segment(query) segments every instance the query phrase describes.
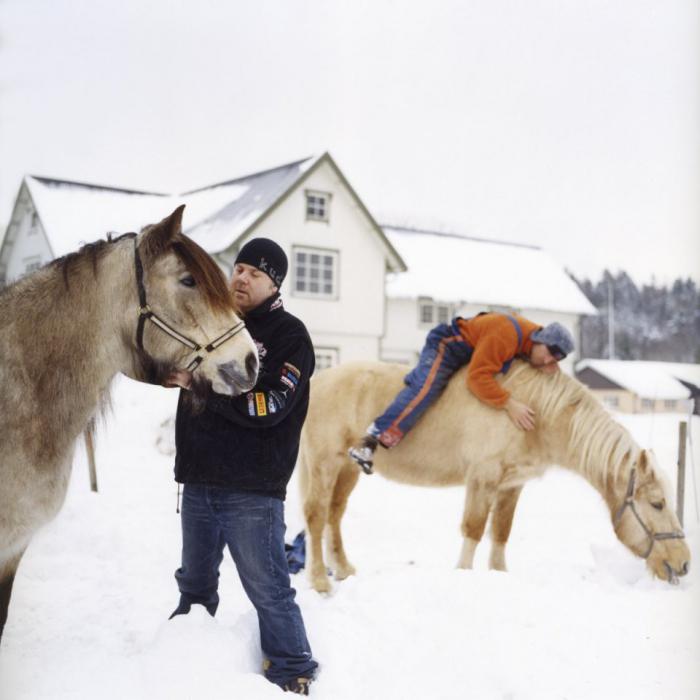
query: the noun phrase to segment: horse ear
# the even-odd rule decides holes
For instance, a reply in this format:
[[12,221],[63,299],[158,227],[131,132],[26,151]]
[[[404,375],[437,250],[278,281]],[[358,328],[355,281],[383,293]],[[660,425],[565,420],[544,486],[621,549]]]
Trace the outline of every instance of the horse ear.
[[638,462],[638,466],[640,473],[644,473],[647,471],[649,464],[649,460],[647,455],[647,451],[643,449],[639,456]]
[[142,239],[139,246],[147,256],[156,257],[165,251],[169,246],[172,240],[177,234],[181,233],[183,212],[185,208],[184,204],[177,208],[167,217],[160,222],[151,226],[145,228],[142,232]]

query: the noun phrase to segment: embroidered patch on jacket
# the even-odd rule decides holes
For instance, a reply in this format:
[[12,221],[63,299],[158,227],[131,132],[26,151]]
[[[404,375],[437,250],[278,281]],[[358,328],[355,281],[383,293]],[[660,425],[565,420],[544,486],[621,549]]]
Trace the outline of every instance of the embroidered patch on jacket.
[[286,374],[282,374],[280,378],[282,382],[294,391],[296,387],[296,385]]
[[272,311],[282,307],[283,305],[282,298],[278,297],[273,303],[270,307],[269,311]]
[[299,369],[290,363],[286,362],[285,361],[284,365],[291,373],[297,377],[297,379],[300,378],[301,373]]
[[258,416],[267,416],[267,408],[266,403],[265,394],[261,392],[256,392],[255,394],[256,412]]
[[249,392],[246,396],[247,400],[248,412],[250,416],[255,416],[255,409],[254,396],[253,392]]

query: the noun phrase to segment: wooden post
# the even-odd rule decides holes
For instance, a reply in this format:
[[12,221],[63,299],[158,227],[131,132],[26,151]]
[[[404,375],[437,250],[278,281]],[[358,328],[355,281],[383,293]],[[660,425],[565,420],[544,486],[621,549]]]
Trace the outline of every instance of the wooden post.
[[95,455],[94,446],[94,432],[95,424],[93,419],[88,425],[84,432],[85,445],[88,461],[91,491],[98,492]]
[[687,422],[681,421],[679,425],[679,439],[678,462],[677,485],[677,515],[681,525],[683,528],[684,514],[685,480],[686,446],[687,442]]

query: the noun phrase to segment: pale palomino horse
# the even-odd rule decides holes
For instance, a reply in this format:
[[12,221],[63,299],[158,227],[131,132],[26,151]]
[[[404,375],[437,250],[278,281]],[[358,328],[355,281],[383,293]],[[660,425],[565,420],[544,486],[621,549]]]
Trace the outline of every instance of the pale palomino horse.
[[105,401],[111,380],[118,371],[138,380],[161,384],[173,369],[188,368],[194,372],[195,395],[211,388],[230,396],[249,390],[257,379],[258,361],[255,345],[236,314],[226,280],[215,262],[196,244],[181,234],[182,206],[169,217],[136,233],[90,244],[7,287],[0,294],[0,636],[5,623],[16,568],[34,532],[57,514],[65,497],[75,442]]
[[[504,411],[495,410],[477,400],[466,388],[466,367],[456,373],[439,399],[396,448],[376,451],[375,471],[392,480],[422,486],[466,485],[466,498],[462,524],[463,545],[457,566],[469,569],[491,512],[491,569],[506,570],[505,549],[519,495],[525,481],[542,474],[550,465],[559,465],[580,474],[600,493],[608,507],[616,535],[633,553],[646,559],[648,567],[656,576],[674,583],[689,570],[689,554],[677,517],[669,504],[668,487],[655,466],[652,454],[641,449],[583,385],[561,372],[548,376],[521,362],[516,362],[506,376],[498,375],[504,387],[536,411],[537,428],[529,433],[516,428]],[[405,366],[376,363],[352,363],[323,371],[312,380],[310,408],[302,435],[299,466],[300,482],[307,533],[307,570],[313,587],[320,592],[331,590],[321,545],[325,530],[328,557],[337,580],[356,572],[344,552],[340,526],[348,498],[357,481],[360,469],[347,456],[348,447],[357,441],[371,421],[382,412],[402,387]]]

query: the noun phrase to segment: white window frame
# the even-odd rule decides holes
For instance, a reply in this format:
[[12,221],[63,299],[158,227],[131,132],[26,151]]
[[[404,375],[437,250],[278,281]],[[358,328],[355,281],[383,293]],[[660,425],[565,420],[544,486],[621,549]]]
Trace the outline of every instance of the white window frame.
[[313,221],[329,222],[329,212],[332,195],[330,192],[326,192],[315,190],[305,190],[305,216],[306,220]]
[[316,365],[315,371],[317,372],[329,368],[337,366],[339,363],[339,347],[323,347],[315,346],[314,351],[315,351]]
[[[337,250],[317,248],[305,246],[292,246],[292,264],[293,268],[292,283],[292,296],[304,298],[309,298],[323,300],[337,300],[339,296],[339,284],[340,252]],[[309,256],[332,257],[331,291],[312,291],[311,286],[315,280],[311,277],[314,266],[310,258],[301,264],[298,258],[299,253]],[[324,267],[318,266],[317,268],[320,274],[317,279],[320,286],[325,286]],[[300,280],[299,270],[304,270],[305,280]],[[299,284],[303,281],[305,285],[305,289],[299,289]]]
[[23,259],[23,264],[24,268],[23,275],[29,274],[41,268],[43,264],[40,255],[33,255],[35,256],[30,256]]
[[31,217],[30,225],[26,235],[35,235],[39,233],[39,221],[37,211],[33,211]]
[[452,304],[437,302],[430,298],[419,298],[418,303],[418,321],[420,326],[427,327],[431,327],[441,323],[450,324],[453,312]]

